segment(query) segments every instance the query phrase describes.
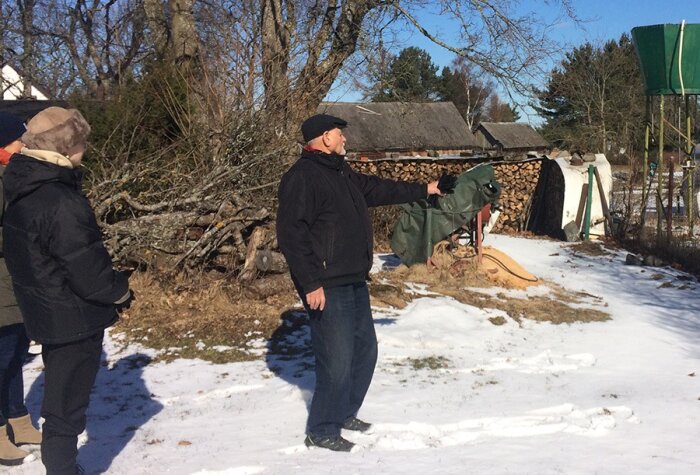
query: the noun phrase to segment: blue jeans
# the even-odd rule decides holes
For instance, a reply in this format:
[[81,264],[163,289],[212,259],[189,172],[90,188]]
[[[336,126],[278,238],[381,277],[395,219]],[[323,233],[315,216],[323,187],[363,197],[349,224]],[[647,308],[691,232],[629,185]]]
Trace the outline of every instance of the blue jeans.
[[0,327],[0,426],[5,425],[8,418],[18,418],[28,414],[24,401],[24,391],[22,370],[29,344],[23,323]]
[[[356,415],[362,404],[371,382],[377,358],[377,341],[370,306],[368,289],[365,282],[324,289],[326,300],[324,311],[309,311],[313,352],[315,356],[316,386],[309,412],[307,427],[307,433],[317,436],[338,436],[345,420]],[[302,300],[306,303],[302,293]]]

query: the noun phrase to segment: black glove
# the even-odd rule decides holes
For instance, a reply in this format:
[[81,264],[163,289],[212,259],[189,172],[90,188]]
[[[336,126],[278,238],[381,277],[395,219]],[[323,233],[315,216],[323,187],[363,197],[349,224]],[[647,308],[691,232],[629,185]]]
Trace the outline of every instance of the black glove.
[[129,289],[129,294],[128,298],[124,301],[115,305],[117,311],[121,313],[125,310],[129,309],[133,301],[136,300],[135,294],[133,290]]
[[450,174],[443,174],[438,181],[438,188],[442,194],[449,194],[453,193],[456,185],[457,180],[457,176]]

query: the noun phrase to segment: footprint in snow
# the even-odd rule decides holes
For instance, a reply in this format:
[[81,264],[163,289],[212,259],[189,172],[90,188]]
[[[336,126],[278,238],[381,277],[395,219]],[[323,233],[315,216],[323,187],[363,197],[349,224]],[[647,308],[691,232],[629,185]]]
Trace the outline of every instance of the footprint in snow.
[[578,409],[572,403],[558,406],[531,411],[522,416],[504,417],[492,417],[468,419],[454,423],[440,425],[415,422],[404,424],[374,424],[374,435],[356,434],[348,435],[357,443],[366,448],[382,450],[414,450],[461,445],[487,438],[502,438],[529,437],[559,433],[566,433],[591,437],[605,436],[621,422],[640,423],[630,408],[624,406],[606,407],[596,407],[588,409]]
[[192,473],[191,475],[252,475],[264,472],[266,469],[266,467],[253,466],[242,466],[240,467],[233,467],[222,470],[204,470]]
[[259,384],[257,385],[237,385],[226,388],[218,389],[203,393],[194,398],[195,401],[204,401],[212,399],[221,399],[226,398],[234,394],[247,392],[263,388],[264,385]]
[[455,370],[462,373],[469,372],[510,370],[530,374],[554,373],[558,372],[573,371],[583,367],[591,367],[595,365],[596,359],[592,354],[584,353],[578,354],[564,355],[553,353],[550,349],[543,352],[532,357],[522,358],[516,358],[512,357],[504,358],[493,358],[488,363],[472,368]]

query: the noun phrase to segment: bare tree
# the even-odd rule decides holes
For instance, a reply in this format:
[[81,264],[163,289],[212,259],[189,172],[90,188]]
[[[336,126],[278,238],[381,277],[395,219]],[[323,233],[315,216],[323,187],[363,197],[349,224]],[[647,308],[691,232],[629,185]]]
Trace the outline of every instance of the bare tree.
[[[200,46],[200,37],[198,33],[198,22],[196,7],[197,3],[200,10],[215,6],[220,2],[213,2],[210,6],[208,2],[196,2],[194,0],[143,0],[143,7],[148,27],[147,37],[156,54],[156,58],[160,61],[164,61],[181,66],[185,65],[190,66],[194,64],[199,60]],[[206,20],[199,18],[201,26],[206,26]],[[217,9],[220,13],[224,7],[222,1],[221,8]],[[207,16],[207,20],[213,19]]]
[[[79,92],[90,98],[120,100],[83,103],[102,123],[94,129],[94,144],[86,162],[91,171],[89,193],[116,257],[162,253],[173,256],[172,268],[194,268],[223,255],[232,256],[233,267],[246,257],[253,227],[270,222],[275,188],[286,162],[294,156],[299,121],[315,111],[341,73],[353,76],[353,68],[362,67],[380,42],[388,45],[400,29],[413,28],[500,80],[525,90],[539,60],[551,52],[544,25],[528,14],[516,14],[520,0],[230,0],[208,1],[180,0],[30,0],[34,5],[34,45],[38,76],[49,77],[65,91]],[[421,25],[419,12],[428,8],[459,24],[463,36],[451,44]],[[5,36],[22,50],[20,26],[11,22],[14,29]],[[566,15],[570,0],[559,0]],[[5,7],[2,21],[11,20]]]
[[[49,2],[42,7],[42,21],[38,21],[36,27],[42,38],[69,58],[68,70],[63,73],[76,75],[81,86],[97,99],[103,99],[109,96],[113,87],[119,84],[123,79],[145,55],[146,51],[143,44],[145,24],[145,15],[143,9],[143,2],[136,0],[63,0],[56,2]],[[47,57],[56,57],[52,54],[48,53]]]
[[23,43],[23,52],[20,60],[22,68],[23,77],[22,98],[32,98],[33,78],[35,77],[36,63],[34,48],[34,11],[37,0],[17,0],[17,5],[21,20],[21,31]]
[[[517,8],[522,2],[507,0],[444,0],[428,3],[417,0],[330,0],[314,2],[287,0],[262,0],[262,70],[267,106],[283,111],[292,124],[299,112],[313,110],[326,95],[346,61],[355,53],[359,39],[368,25],[364,22],[371,16],[373,23],[371,27],[376,29],[392,23],[398,27],[414,27],[432,41],[454,52],[504,84],[521,92],[529,92],[531,82],[539,71],[543,59],[554,52],[554,43],[547,38],[548,25],[530,13],[516,14]],[[432,8],[445,17],[446,21],[458,22],[462,35],[456,45],[443,40],[438,32],[428,30],[420,21],[419,10]],[[562,14],[574,18],[569,0],[561,0]]]

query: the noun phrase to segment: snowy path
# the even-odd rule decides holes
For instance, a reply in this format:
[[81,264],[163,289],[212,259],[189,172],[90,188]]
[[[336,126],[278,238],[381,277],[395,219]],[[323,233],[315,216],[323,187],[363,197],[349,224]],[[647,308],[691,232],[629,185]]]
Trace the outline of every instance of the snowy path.
[[[89,412],[88,443],[79,454],[89,473],[140,474],[370,474],[556,473],[579,474],[601,473],[700,474],[700,285],[673,270],[624,266],[624,252],[603,257],[574,255],[561,243],[489,235],[488,243],[506,252],[533,273],[573,291],[583,291],[601,298],[612,321],[561,326],[527,321],[495,326],[487,318],[503,315],[499,310],[475,308],[445,297],[426,296],[397,311],[374,311],[381,354],[375,377],[360,417],[376,423],[372,434],[345,434],[361,446],[355,453],[339,454],[317,449],[309,450],[302,445],[306,408],[314,381],[308,354],[240,364],[214,365],[194,360],[179,360],[170,364],[149,364],[150,350],[130,347],[119,353],[120,346],[111,340]],[[40,361],[33,361],[27,369],[27,387],[31,407],[37,409],[41,395]],[[39,461],[31,463],[7,473],[42,474]],[[309,336],[303,326],[288,343],[302,348]],[[541,294],[543,289],[531,289],[532,295]]]

